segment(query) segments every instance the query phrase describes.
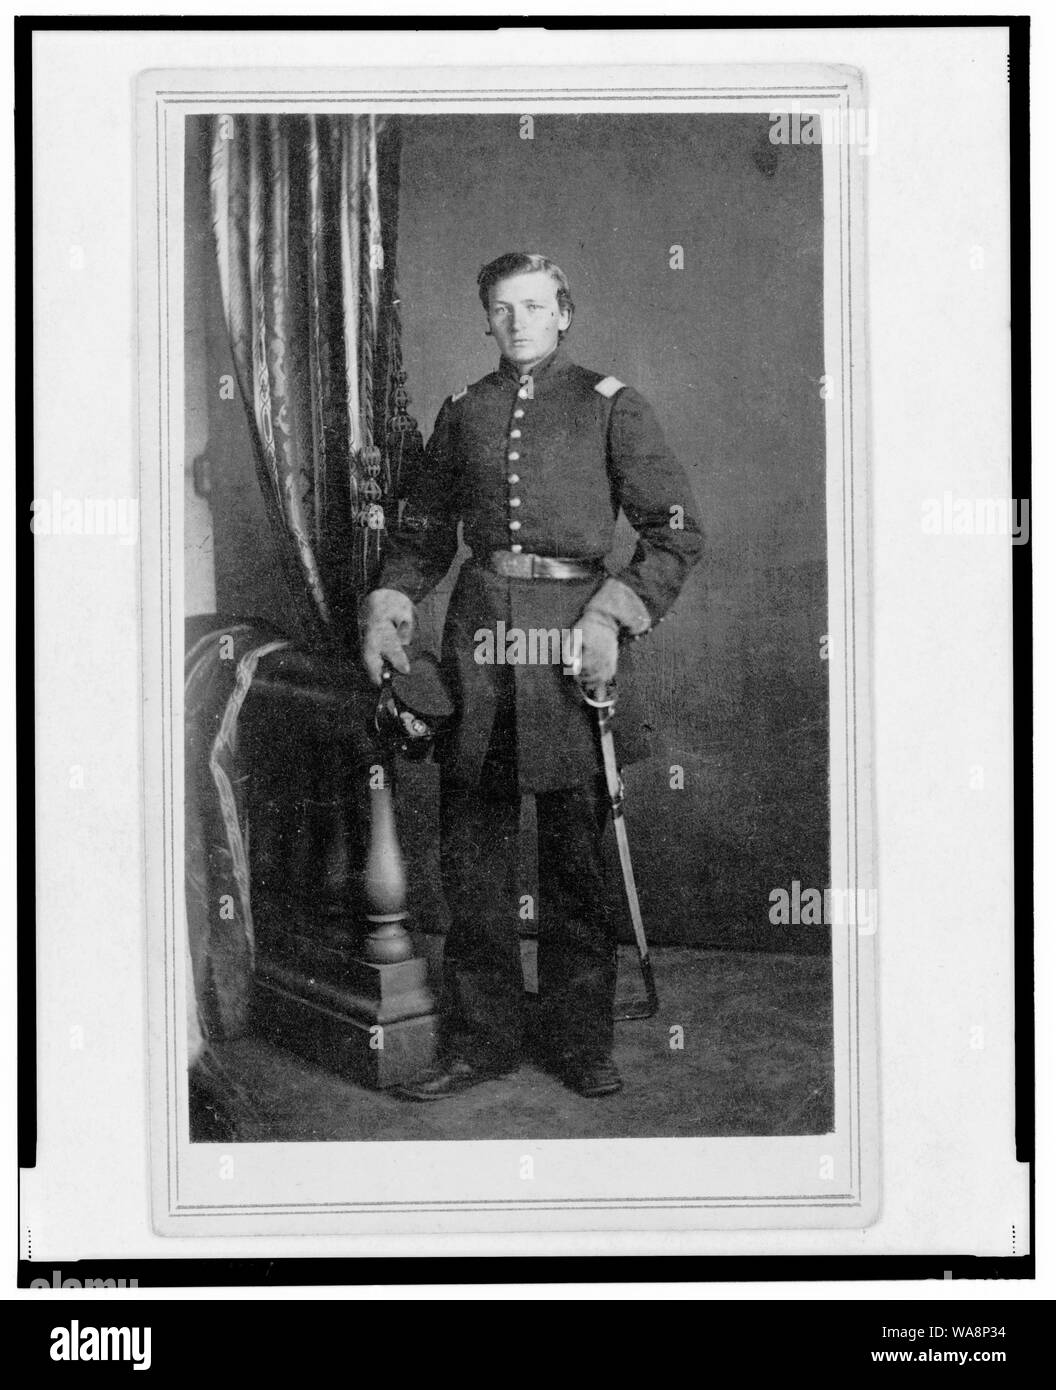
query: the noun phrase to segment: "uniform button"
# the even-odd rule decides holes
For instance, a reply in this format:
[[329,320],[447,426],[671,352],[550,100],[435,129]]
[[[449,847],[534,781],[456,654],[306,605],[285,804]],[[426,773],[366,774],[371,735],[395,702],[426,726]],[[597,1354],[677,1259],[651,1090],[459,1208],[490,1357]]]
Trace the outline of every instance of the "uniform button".
[[527,390],[522,388],[517,394],[519,399],[525,400],[528,399],[528,394]]
[[521,499],[518,497],[514,497],[509,499],[509,506],[515,508],[521,506]]
[[517,439],[521,438],[522,431],[518,429],[513,429],[510,434],[510,439]]
[[507,456],[509,462],[515,462],[519,460],[520,456],[518,452],[510,452]]
[[520,480],[517,474],[513,473],[508,476],[508,482],[511,484],[516,484]]
[[520,521],[516,520],[509,521],[509,528],[512,532],[521,529],[521,525]]
[[511,544],[510,549],[512,553],[521,553],[523,547],[519,544]]
[[525,413],[523,409],[518,408],[514,411],[513,418],[518,419],[523,418]]

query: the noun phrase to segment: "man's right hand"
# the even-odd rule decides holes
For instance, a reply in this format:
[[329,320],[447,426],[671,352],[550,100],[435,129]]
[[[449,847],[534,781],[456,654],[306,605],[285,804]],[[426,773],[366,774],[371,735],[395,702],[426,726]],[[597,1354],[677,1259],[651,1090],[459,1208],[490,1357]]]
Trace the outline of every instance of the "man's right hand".
[[391,589],[377,589],[366,596],[361,606],[360,619],[362,661],[372,683],[380,687],[385,663],[390,664],[403,675],[409,671],[409,664],[404,648],[410,643],[414,629],[414,607],[410,598],[400,591]]

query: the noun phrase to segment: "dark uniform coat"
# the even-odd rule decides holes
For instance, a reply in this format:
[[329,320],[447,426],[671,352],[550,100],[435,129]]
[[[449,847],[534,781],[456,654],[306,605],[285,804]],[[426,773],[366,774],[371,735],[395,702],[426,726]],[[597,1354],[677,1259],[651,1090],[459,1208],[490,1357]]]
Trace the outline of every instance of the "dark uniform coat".
[[[615,575],[637,594],[654,622],[663,618],[700,553],[702,540],[689,480],[666,444],[650,405],[635,391],[612,378],[574,364],[560,345],[528,378],[504,359],[498,370],[443,402],[417,483],[389,544],[377,587],[400,590],[417,603],[444,577],[458,549],[458,522],[474,559],[464,563],[448,608],[441,661],[461,714],[453,732],[436,750],[446,780],[471,785],[479,779],[498,714],[513,733],[517,781],[522,792],[541,792],[574,785],[599,771],[594,718],[560,665],[481,665],[473,655],[483,629],[571,629],[606,576],[601,564],[613,546],[616,519],[621,507],[640,538],[631,563]],[[519,548],[523,552],[599,563],[596,576],[573,580],[503,578],[487,567],[492,552]]]

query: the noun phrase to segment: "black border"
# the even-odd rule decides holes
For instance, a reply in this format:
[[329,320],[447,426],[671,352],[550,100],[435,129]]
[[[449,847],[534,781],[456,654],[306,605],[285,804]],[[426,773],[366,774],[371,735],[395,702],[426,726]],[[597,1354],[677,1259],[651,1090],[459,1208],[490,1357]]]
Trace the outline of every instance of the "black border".
[[36,1002],[35,703],[34,680],[34,563],[29,518],[34,489],[33,444],[34,436],[32,246],[33,187],[31,119],[32,99],[31,36],[20,19],[15,21],[15,307],[16,329],[15,378],[15,568],[16,572],[15,677],[17,817],[21,829],[17,836],[16,996],[17,1014],[17,1160],[20,1168],[35,1166],[37,1134]]
[[[318,16],[219,16],[14,17],[15,118],[16,383],[16,708],[18,836],[18,1151],[20,1167],[35,1166],[36,1134],[35,708],[33,682],[33,553],[28,521],[33,489],[33,396],[32,199],[32,47],[36,31],[218,30],[431,31],[514,29],[589,30],[659,29],[1006,28],[1009,34],[1011,404],[1012,496],[1029,502],[1031,480],[1029,92],[1029,16],[725,16],[684,18],[556,16],[405,16],[398,19],[359,18],[353,25]],[[1028,1256],[793,1256],[281,1258],[224,1259],[185,1258],[62,1262],[63,1273],[75,1278],[135,1278],[144,1288],[491,1283],[501,1284],[662,1282],[1035,1278],[1034,1123],[1033,821],[1029,810],[1020,818],[1014,843],[1014,897],[1016,1157],[1030,1166],[1030,1249]],[[1012,547],[1013,651],[1013,765],[1017,807],[1032,805],[1032,581],[1030,543]],[[56,1262],[17,1260],[18,1287],[49,1274]]]
[[166,1288],[334,1285],[355,1286],[490,1283],[495,1284],[665,1282],[761,1282],[907,1279],[944,1281],[949,1271],[954,1279],[1001,1279],[1034,1277],[1033,1257],[913,1256],[506,1256],[379,1257],[185,1258],[19,1261],[18,1287],[28,1287],[32,1279],[51,1278],[57,1268],[65,1278],[138,1279],[141,1287]]

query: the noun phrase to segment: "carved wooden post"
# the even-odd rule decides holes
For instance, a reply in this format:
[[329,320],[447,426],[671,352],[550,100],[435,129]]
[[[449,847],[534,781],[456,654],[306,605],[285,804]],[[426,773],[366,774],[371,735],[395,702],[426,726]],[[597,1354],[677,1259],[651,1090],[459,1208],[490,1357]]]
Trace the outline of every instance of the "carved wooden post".
[[347,671],[329,671],[304,654],[289,652],[256,682],[243,732],[262,799],[255,804],[262,825],[261,848],[268,846],[267,819],[283,817],[283,805],[305,803],[304,832],[279,838],[293,849],[286,859],[255,861],[260,945],[255,978],[258,1026],[265,1036],[332,1070],[379,1089],[402,1083],[430,1064],[434,1054],[437,1020],[424,957],[416,956],[407,924],[407,875],[397,835],[392,768],[368,734],[374,699]]
[[370,821],[369,844],[364,874],[364,888],[367,905],[371,909],[367,914],[368,930],[363,949],[364,959],[379,964],[391,964],[412,959],[413,945],[406,927],[406,871],[397,836],[391,789],[392,768],[380,766],[371,780],[369,800]]

